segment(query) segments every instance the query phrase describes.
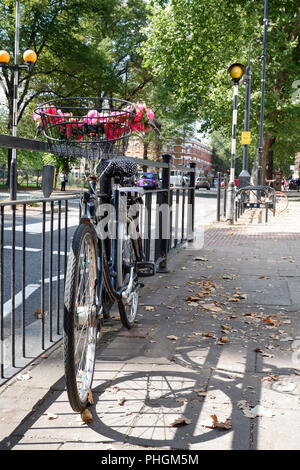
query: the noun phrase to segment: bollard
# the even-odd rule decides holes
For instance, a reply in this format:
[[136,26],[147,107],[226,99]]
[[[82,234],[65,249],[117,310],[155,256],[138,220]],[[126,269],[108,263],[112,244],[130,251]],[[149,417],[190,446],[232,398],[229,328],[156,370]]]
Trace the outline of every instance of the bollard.
[[224,219],[226,217],[227,203],[227,186],[228,180],[227,182],[227,177],[225,174],[224,179],[224,192],[223,209],[223,215]]
[[[170,208],[170,176],[171,160],[172,156],[168,154],[162,155],[164,163],[168,163],[168,167],[162,169],[162,189],[166,191],[159,193],[160,204],[167,204]],[[159,263],[158,267],[157,272],[162,273],[168,273],[167,264],[167,255],[169,250],[169,246],[170,236],[167,240],[164,236],[160,241],[160,257],[163,258]],[[164,223],[169,228],[169,220],[163,220],[165,221],[160,220],[160,224]],[[161,219],[161,213],[160,216]]]
[[190,163],[190,167],[192,171],[189,174],[190,181],[189,183],[188,206],[188,223],[187,227],[188,235],[188,242],[193,242],[194,238],[194,230],[195,204],[195,184],[196,176],[195,171],[196,167],[196,163],[192,162],[194,163]]
[[219,171],[217,175],[218,179],[217,180],[217,221],[220,222],[221,216],[221,174]]

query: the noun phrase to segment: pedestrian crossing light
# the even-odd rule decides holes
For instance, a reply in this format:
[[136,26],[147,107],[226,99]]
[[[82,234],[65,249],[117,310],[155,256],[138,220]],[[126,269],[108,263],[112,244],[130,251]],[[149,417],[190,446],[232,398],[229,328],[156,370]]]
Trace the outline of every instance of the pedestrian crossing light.
[[238,84],[244,75],[246,71],[245,67],[242,64],[238,63],[234,63],[228,68],[228,72],[231,78],[234,83]]

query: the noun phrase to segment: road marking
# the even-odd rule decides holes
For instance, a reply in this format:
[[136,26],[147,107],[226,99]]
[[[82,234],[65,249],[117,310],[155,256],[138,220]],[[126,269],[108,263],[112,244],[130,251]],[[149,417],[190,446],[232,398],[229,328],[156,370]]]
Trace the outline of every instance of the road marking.
[[[42,222],[36,222],[38,223],[27,224],[26,227],[26,233],[31,234],[41,234],[43,230],[43,226]],[[79,225],[78,217],[73,216],[72,218],[72,216],[68,218],[68,224],[67,226],[68,228]],[[48,221],[45,224],[45,232],[50,232],[51,230],[51,223],[52,222]],[[21,225],[17,225],[14,229],[18,232],[22,232],[23,230],[23,224]],[[53,231],[59,230],[58,229],[58,220],[55,220],[53,224]],[[65,227],[64,223],[64,219],[62,217],[61,222],[61,229],[64,229]],[[12,226],[8,226],[10,227],[4,227],[4,230],[11,231],[12,231]]]
[[[25,250],[31,252],[39,252],[42,250],[40,249],[26,247]],[[15,246],[15,250],[23,251],[23,247]],[[4,246],[4,249],[12,249],[12,246],[8,245]]]
[[[26,286],[25,291],[25,299],[26,299],[40,287],[40,285],[34,284],[30,284]],[[4,318],[11,314],[12,312],[12,301],[11,299],[4,303]],[[20,290],[15,296],[15,309],[16,309],[22,304],[23,298],[23,290]]]
[[[31,252],[41,252],[41,249],[33,248],[26,247],[25,250]],[[15,250],[22,251],[23,251],[23,247],[17,246],[16,245]],[[5,244],[4,249],[12,249],[12,246],[10,245],[6,245]],[[53,255],[57,255],[58,253],[58,251],[57,250],[52,252]],[[61,251],[60,254],[62,256],[66,255],[65,254],[65,252]],[[69,252],[67,252],[67,257],[69,254]]]
[[[37,290],[41,288],[41,284],[28,284],[25,288],[25,300],[27,300],[29,296],[30,296]],[[3,318],[5,318],[11,314],[12,312],[12,301],[11,299],[6,302],[5,302],[3,306],[4,314]],[[15,310],[22,304],[23,298],[23,290],[20,290],[15,296]],[[52,283],[53,282],[57,281],[58,277],[53,275],[52,279]],[[45,284],[50,282],[50,278],[46,278],[44,281]],[[60,274],[60,279],[64,279],[64,274]]]

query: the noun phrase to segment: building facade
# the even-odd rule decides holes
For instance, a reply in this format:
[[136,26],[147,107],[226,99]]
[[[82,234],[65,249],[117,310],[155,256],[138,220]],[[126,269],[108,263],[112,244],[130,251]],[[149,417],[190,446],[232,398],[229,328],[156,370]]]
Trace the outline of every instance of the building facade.
[[[197,174],[212,175],[213,165],[212,161],[213,155],[213,148],[196,138],[185,139],[185,140],[179,138],[177,139],[171,139],[164,143],[162,148],[161,153],[167,153],[172,155],[174,164],[188,167],[191,162],[196,163]],[[137,158],[144,158],[144,143],[137,138],[131,138],[129,144],[127,153],[127,156]],[[147,149],[147,158],[150,160],[157,160],[158,156],[157,151],[151,143]]]

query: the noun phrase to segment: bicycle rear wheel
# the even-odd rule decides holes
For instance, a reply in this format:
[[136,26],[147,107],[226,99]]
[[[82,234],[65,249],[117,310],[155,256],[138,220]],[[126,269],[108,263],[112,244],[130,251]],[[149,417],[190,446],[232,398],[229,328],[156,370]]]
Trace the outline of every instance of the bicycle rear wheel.
[[118,306],[121,320],[123,326],[129,329],[133,327],[136,318],[139,298],[139,293],[138,276],[136,272],[136,251],[133,243],[138,242],[137,231],[132,239],[132,232],[128,228],[131,221],[128,219],[127,226],[127,231],[126,228],[126,224],[120,224],[120,231],[123,232],[119,240],[118,257],[118,282],[119,286],[126,286],[129,290],[128,295],[124,297],[118,302]]
[[97,238],[93,227],[88,224],[80,224],[74,235],[66,273],[64,304],[64,358],[66,385],[70,405],[74,411],[81,412],[88,404],[88,395],[92,385],[94,370],[98,324],[96,299],[97,283]]

